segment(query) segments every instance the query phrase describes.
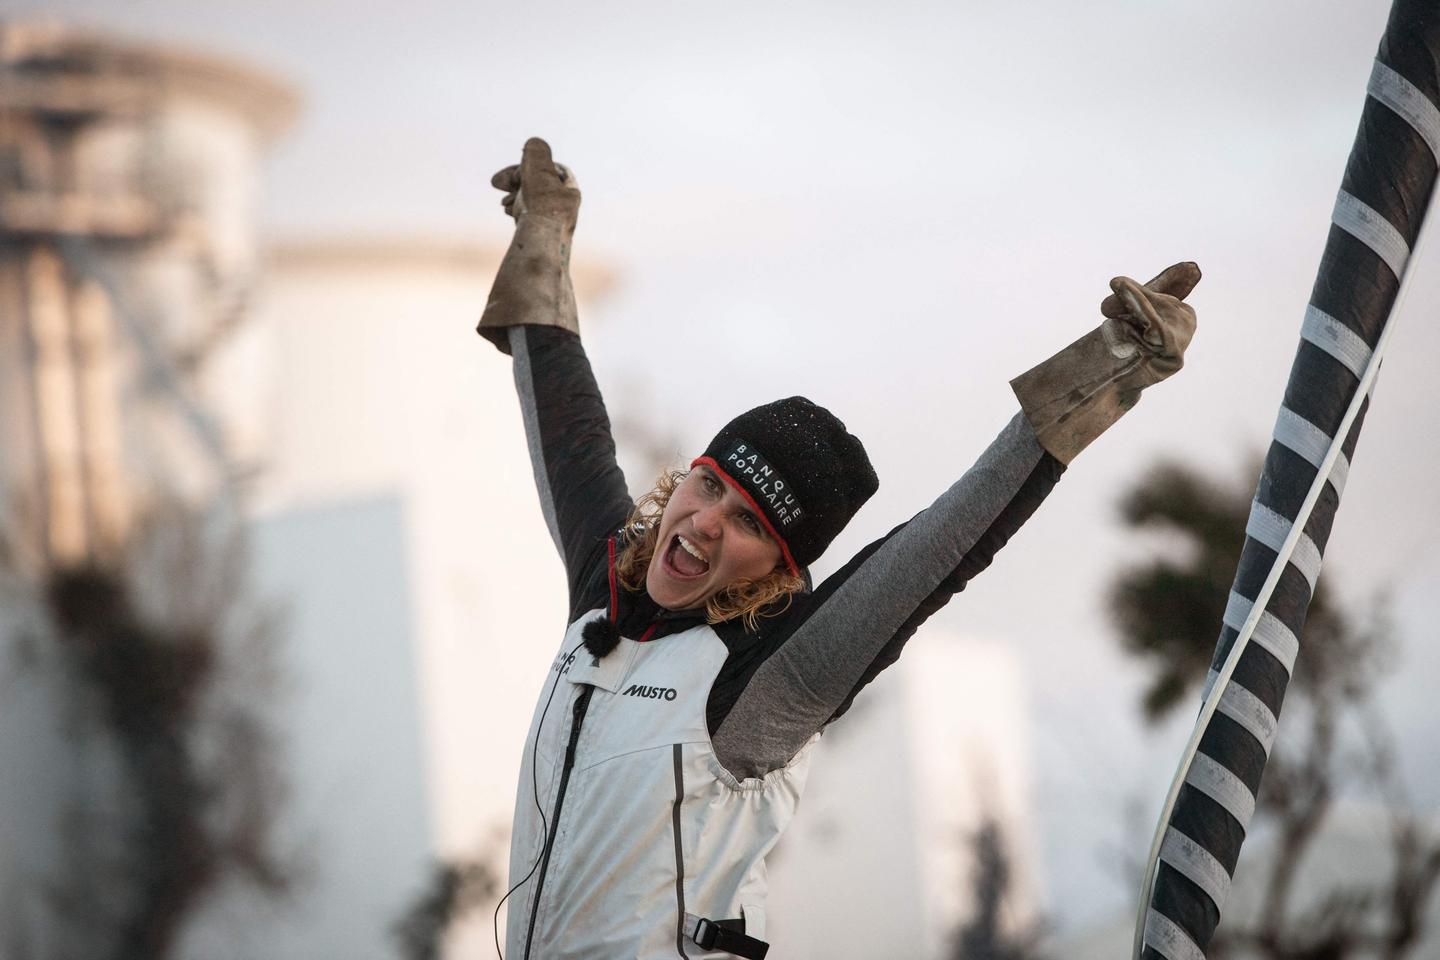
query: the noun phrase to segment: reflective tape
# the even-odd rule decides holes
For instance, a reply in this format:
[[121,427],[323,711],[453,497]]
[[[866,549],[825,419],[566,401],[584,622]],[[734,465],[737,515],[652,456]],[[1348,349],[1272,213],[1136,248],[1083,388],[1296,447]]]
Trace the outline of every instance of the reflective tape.
[[1359,199],[1342,190],[1338,194],[1332,216],[1332,222],[1361,241],[1387,264],[1398,279],[1402,277],[1409,254],[1408,244],[1395,228],[1378,212]]
[[1318,467],[1322,463],[1331,443],[1332,438],[1321,429],[1292,410],[1281,405],[1273,433],[1273,438],[1282,445],[1299,455],[1313,466]]
[[[1291,521],[1257,501],[1252,501],[1251,513],[1246,528],[1247,535],[1279,553],[1292,526]],[[1313,595],[1321,565],[1321,555],[1313,540],[1302,533],[1296,543],[1289,562],[1306,578]]]
[[1225,715],[1241,725],[1257,740],[1268,758],[1278,727],[1278,720],[1265,703],[1232,678],[1223,692],[1216,711]]
[[1370,347],[1361,336],[1333,317],[1312,305],[1308,305],[1302,325],[1301,337],[1332,356],[1359,379],[1363,374],[1372,352]]
[[1327,481],[1334,487],[1338,498],[1343,495],[1350,467],[1350,460],[1342,453],[1336,458]]
[[1400,116],[1425,140],[1433,156],[1440,162],[1440,111],[1422,92],[1396,71],[1377,60],[1374,65],[1366,92]]
[[1222,865],[1202,845],[1172,827],[1168,827],[1159,858],[1205,891],[1218,910],[1223,907],[1228,894],[1231,878]]
[[1210,797],[1227,810],[1243,829],[1247,829],[1255,808],[1255,799],[1243,782],[1219,762],[1202,752],[1197,752],[1184,782]]
[[[1287,674],[1292,673],[1295,660],[1298,655],[1299,641],[1295,634],[1281,621],[1267,610],[1263,612],[1252,636],[1252,640],[1270,653],[1281,663]],[[1239,632],[1242,628],[1253,606],[1253,601],[1232,590],[1223,619],[1224,624]]]
[[1205,960],[1203,952],[1183,929],[1162,914],[1152,908],[1147,915],[1145,926],[1144,943],[1158,952],[1169,960]]
[[[1333,439],[1320,428],[1288,408],[1281,406],[1273,434],[1275,441],[1298,455],[1318,469],[1323,462]],[[1337,457],[1328,478],[1338,497],[1342,496],[1349,469],[1349,459],[1342,452]]]
[[1296,543],[1289,561],[1306,577],[1312,596],[1316,587],[1323,559],[1318,547],[1308,535],[1302,534]]

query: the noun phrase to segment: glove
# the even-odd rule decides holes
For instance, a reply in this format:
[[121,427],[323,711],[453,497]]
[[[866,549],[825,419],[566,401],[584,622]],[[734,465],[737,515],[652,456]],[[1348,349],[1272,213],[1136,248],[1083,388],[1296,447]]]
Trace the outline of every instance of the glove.
[[508,354],[508,327],[525,324],[558,326],[579,333],[573,286],[569,274],[570,252],[581,196],[571,171],[553,161],[548,143],[535,137],[526,142],[520,164],[504,168],[493,176],[491,185],[506,192],[501,204],[516,223],[515,234],[498,270],[477,331]]
[[564,225],[573,234],[580,201],[580,193],[572,173],[567,167],[552,160],[549,145],[540,138],[531,138],[525,145],[522,164],[508,166],[496,173],[491,180],[492,186],[507,192],[501,203],[506,213],[519,223],[522,218],[553,221]]
[[1011,385],[1042,446],[1066,465],[1085,447],[1138,402],[1141,391],[1179,371],[1196,326],[1194,310],[1183,301],[1200,279],[1200,270],[1195,263],[1181,262],[1168,268],[1143,286],[1124,276],[1111,280],[1112,293],[1100,305],[1104,323],[1049,359],[1011,381]]

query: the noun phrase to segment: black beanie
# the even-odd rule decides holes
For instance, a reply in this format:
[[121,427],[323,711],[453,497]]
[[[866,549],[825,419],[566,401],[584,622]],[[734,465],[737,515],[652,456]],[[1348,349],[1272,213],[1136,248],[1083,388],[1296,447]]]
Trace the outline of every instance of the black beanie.
[[818,558],[870,496],[878,489],[878,478],[859,440],[831,412],[798,395],[743,412],[719,431],[702,456],[691,463],[711,466],[755,506],[769,533],[778,541],[790,572],[797,574]]

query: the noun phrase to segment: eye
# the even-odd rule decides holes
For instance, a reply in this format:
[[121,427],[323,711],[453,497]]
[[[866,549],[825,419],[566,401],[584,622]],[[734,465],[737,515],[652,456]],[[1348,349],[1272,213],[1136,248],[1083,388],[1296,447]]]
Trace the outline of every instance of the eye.
[[721,483],[712,475],[707,472],[702,474],[702,484],[706,492],[713,495],[721,493],[722,489]]
[[766,536],[763,526],[753,514],[746,512],[740,514],[742,524],[744,525],[751,534],[758,536]]

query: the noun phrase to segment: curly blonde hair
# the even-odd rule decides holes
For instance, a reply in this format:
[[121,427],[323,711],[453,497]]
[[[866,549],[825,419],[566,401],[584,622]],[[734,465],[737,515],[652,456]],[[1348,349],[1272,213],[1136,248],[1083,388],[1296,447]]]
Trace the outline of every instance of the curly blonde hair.
[[[675,490],[689,473],[685,471],[665,470],[658,478],[653,489],[638,499],[626,523],[627,538],[616,559],[616,579],[630,590],[643,588],[650,563],[656,550],[661,517]],[[805,580],[781,566],[767,575],[758,579],[740,578],[709,598],[705,605],[707,621],[714,624],[740,617],[746,630],[755,630],[761,617],[776,616],[788,608],[794,594],[804,589]]]

